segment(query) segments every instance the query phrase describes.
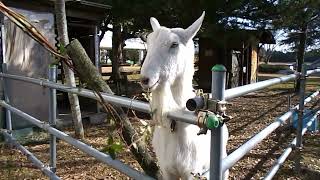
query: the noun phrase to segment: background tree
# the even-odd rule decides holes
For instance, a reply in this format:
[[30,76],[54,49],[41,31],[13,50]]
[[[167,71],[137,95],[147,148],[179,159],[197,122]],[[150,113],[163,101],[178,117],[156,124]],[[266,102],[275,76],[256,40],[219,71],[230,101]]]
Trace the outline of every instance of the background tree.
[[[69,39],[68,37],[67,24],[65,6],[65,0],[56,0],[55,3],[55,13],[57,29],[58,30],[59,42],[62,50],[68,43],[69,45]],[[72,115],[75,131],[75,136],[78,138],[84,138],[84,133],[82,121],[80,108],[78,96],[75,94],[68,93],[68,96],[70,104]],[[61,64],[63,64],[63,68],[65,75],[66,80],[66,84],[73,87],[76,87],[75,79],[73,71],[64,63]]]
[[[276,5],[279,16],[278,18],[274,19],[273,23],[277,28],[282,29],[289,34],[281,43],[290,44],[295,51],[297,55],[297,71],[301,73],[302,65],[304,62],[304,57],[305,51],[307,47],[313,46],[317,43],[319,46],[320,30],[320,1],[312,0],[279,0]],[[296,87],[297,92],[301,84],[297,80]]]
[[[142,9],[141,4],[144,8],[146,3],[150,3],[145,0],[137,1],[133,1],[117,0],[113,1],[105,0],[104,3],[109,5],[112,4],[112,9],[110,13],[105,19],[102,24],[101,28],[102,34],[101,32],[100,40],[102,39],[106,31],[110,31],[113,33],[112,38],[112,49],[111,53],[112,69],[112,74],[109,80],[113,80],[117,84],[126,79],[126,78],[121,76],[119,69],[120,64],[124,62],[124,58],[123,49],[125,45],[125,40],[130,38],[139,37],[137,32],[143,32],[138,29],[143,29],[144,25],[139,27],[139,25],[135,22],[145,22],[144,19],[142,21],[141,18],[143,13],[140,14],[139,9]],[[120,94],[118,87],[116,94]],[[112,27],[108,26],[112,23]]]

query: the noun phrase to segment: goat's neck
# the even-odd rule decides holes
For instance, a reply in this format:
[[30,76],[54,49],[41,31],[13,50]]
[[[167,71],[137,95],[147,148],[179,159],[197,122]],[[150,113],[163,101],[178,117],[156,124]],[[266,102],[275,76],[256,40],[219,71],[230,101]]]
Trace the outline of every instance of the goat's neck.
[[[152,93],[152,99],[151,103],[153,114],[153,119],[160,124],[157,125],[159,125],[166,128],[170,128],[171,120],[165,117],[168,112],[171,112],[176,110],[180,110],[185,108],[185,104],[188,99],[193,96],[192,87],[192,77],[188,79],[185,78],[190,77],[190,74],[186,75],[183,75],[177,78],[174,84],[172,86],[168,83],[166,83],[162,86]],[[178,124],[176,125],[180,124],[182,123],[176,123]]]
[[[187,100],[193,96],[192,77],[190,74],[186,74],[181,76],[180,76],[176,79],[175,83],[171,86],[171,90],[175,101],[178,105],[181,108],[185,108],[185,104]],[[193,76],[193,71],[191,72]]]
[[[173,96],[174,99],[179,106],[181,108],[185,108],[185,104],[188,99],[194,96],[192,82],[193,77],[194,73],[194,65],[193,61],[194,57],[194,51],[191,50],[186,52],[185,62],[186,63],[182,65],[183,70],[182,74],[176,77],[175,81],[171,87],[172,92]],[[192,48],[188,48],[191,49],[193,48],[193,43],[192,42],[187,45],[191,47]]]

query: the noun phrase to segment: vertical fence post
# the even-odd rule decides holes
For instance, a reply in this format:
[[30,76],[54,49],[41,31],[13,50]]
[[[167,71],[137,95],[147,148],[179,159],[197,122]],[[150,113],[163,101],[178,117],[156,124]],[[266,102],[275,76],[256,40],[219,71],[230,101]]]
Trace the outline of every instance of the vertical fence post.
[[[12,130],[12,124],[11,111],[7,109],[6,110],[6,128],[8,131],[11,136]],[[8,90],[7,79],[5,78],[3,78],[3,86],[4,96],[5,102],[9,104],[10,103],[8,94]],[[3,73],[7,73],[7,64],[5,63],[2,64],[2,69]]]
[[[291,109],[292,104],[291,101],[291,94],[289,93],[287,97],[288,101],[287,107],[288,105],[288,111],[292,110]],[[290,128],[293,122],[293,117],[291,116],[288,121],[287,124],[289,128]]]
[[[0,61],[1,65],[5,62],[5,42],[4,37],[5,39],[5,34],[4,29],[5,31],[4,24],[4,16],[1,12],[0,17],[0,44],[1,48],[0,53]],[[0,127],[2,128],[6,128],[5,125],[5,108],[1,107],[0,111]],[[4,78],[2,78],[0,84],[1,82],[1,90],[0,88],[1,94],[1,100],[3,100],[5,99],[4,94]],[[3,72],[1,67],[1,72]],[[1,140],[1,135],[0,137],[0,142]]]
[[[222,145],[223,141],[222,127],[220,124],[217,128],[213,128],[211,131],[211,137],[210,158],[210,180],[221,180],[223,177],[221,165],[222,165],[222,161],[223,149]],[[220,101],[224,101],[225,86],[226,76],[226,68],[222,65],[216,65],[211,69],[212,71],[212,84],[211,88],[212,98],[214,100]]]
[[[56,89],[50,88],[49,89],[49,124],[53,127],[57,126],[56,125]],[[52,172],[56,172],[56,136],[50,134],[50,168]],[[55,82],[56,82],[56,66],[54,65],[50,65],[48,73],[48,77],[50,81]]]
[[[99,33],[98,35],[99,31],[99,30],[97,26],[95,26],[94,29],[94,41],[95,57],[95,65],[97,69],[100,74],[102,73],[100,62],[100,48]],[[97,113],[100,113],[100,108],[101,106],[99,102],[97,100],[96,105],[96,109]]]
[[287,96],[288,100],[288,111],[292,110],[291,109],[291,105],[292,107],[291,103],[292,105],[291,100],[291,94],[288,94],[288,98]]
[[303,123],[304,105],[305,92],[306,78],[306,67],[304,63],[302,66],[302,70],[300,76],[299,98],[299,104],[298,115],[297,128],[297,132],[296,130],[297,136],[296,153],[296,158],[295,167],[297,172],[299,173],[301,168],[300,167],[301,153],[300,153],[302,146],[302,131]]

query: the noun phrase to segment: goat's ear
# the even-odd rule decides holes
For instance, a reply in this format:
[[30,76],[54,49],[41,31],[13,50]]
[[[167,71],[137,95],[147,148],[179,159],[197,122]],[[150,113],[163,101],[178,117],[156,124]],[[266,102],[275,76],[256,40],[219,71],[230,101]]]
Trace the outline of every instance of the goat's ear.
[[154,31],[160,28],[160,25],[157,19],[153,17],[151,17],[150,20],[151,25],[153,30]]
[[205,13],[205,11],[203,11],[202,15],[190,26],[186,29],[185,28],[184,37],[184,41],[186,42],[193,38],[196,35],[200,28],[204,19]]

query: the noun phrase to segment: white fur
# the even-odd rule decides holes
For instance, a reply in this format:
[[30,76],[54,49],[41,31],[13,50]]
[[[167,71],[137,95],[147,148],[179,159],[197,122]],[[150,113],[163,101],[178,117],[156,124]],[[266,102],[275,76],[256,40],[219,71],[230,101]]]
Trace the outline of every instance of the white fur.
[[[202,173],[209,169],[210,159],[210,132],[206,135],[202,135],[198,136],[199,128],[196,126],[176,121],[176,127],[174,132],[170,131],[171,120],[166,118],[166,113],[178,110],[185,109],[185,104],[188,99],[195,96],[193,92],[192,81],[194,70],[193,60],[194,58],[194,45],[192,39],[200,28],[204,17],[204,12],[199,19],[186,29],[176,28],[171,29],[161,26],[155,18],[150,19],[153,31],[148,37],[147,46],[148,44],[148,50],[146,58],[141,70],[142,77],[149,79],[148,84],[143,84],[143,88],[151,88],[152,94],[151,107],[154,113],[153,118],[157,124],[154,131],[152,144],[155,152],[158,159],[163,179],[167,180],[180,179],[193,179],[192,173]],[[223,156],[226,157],[226,145],[228,137],[228,131],[225,125],[223,127]]]

